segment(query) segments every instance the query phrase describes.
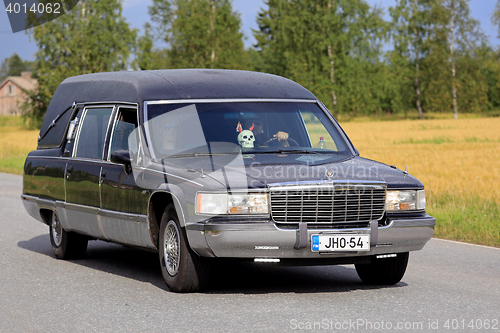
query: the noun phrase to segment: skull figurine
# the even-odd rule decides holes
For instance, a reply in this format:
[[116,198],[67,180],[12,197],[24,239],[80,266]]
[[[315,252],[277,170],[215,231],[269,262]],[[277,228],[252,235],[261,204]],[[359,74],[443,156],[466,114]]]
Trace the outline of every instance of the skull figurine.
[[242,148],[254,148],[254,144],[255,138],[253,132],[249,130],[244,130],[240,132],[238,136],[238,142]]

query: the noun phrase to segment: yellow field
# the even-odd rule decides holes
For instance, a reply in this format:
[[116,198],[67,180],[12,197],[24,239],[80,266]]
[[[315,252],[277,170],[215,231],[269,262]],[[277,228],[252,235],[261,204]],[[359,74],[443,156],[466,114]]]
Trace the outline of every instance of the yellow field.
[[36,149],[37,143],[38,130],[28,130],[21,126],[22,122],[16,117],[0,117],[0,172],[4,172],[22,174],[23,167],[26,156],[30,151]]
[[[394,165],[402,170],[407,164],[409,172],[423,182],[426,190],[427,204],[427,211],[438,220],[435,232],[436,237],[500,247],[500,118],[455,119],[435,120],[344,122],[342,126],[360,152],[361,156]],[[20,120],[12,117],[0,117],[0,171],[21,174],[27,152],[36,148],[38,131],[25,129]]]
[[500,118],[476,118],[478,119],[403,121],[349,122],[341,124],[345,131],[359,151],[361,156],[380,161],[389,164],[393,164],[403,170],[407,164],[409,172],[423,182],[428,196],[438,196],[446,194],[457,196],[467,197],[471,195],[494,200],[500,204]]
[[[403,170],[408,165],[408,171],[424,183],[428,195],[440,195],[444,194],[463,195],[473,194],[500,202],[500,118],[477,118],[477,119],[405,121],[346,122],[340,123],[362,156],[389,164],[393,164]],[[0,158],[3,162],[0,166],[0,172],[23,173],[19,167],[28,152],[36,148],[38,131],[24,129],[17,120],[0,117]]]

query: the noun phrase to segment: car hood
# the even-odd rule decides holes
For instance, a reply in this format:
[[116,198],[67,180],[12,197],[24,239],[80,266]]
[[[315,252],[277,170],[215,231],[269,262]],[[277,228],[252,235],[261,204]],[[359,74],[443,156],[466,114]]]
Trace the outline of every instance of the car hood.
[[414,177],[403,171],[388,165],[357,156],[341,159],[337,156],[326,154],[295,154],[271,154],[249,155],[251,154],[203,156],[168,159],[165,163],[172,168],[181,168],[196,171],[205,177],[215,180],[229,190],[264,188],[271,184],[297,182],[320,182],[329,180],[335,182],[385,182],[388,188],[423,188],[423,184]]

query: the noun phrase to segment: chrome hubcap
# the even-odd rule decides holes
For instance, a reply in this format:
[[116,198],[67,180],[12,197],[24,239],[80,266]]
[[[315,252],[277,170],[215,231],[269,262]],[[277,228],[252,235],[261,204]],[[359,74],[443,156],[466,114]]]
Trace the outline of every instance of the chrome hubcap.
[[58,248],[61,244],[62,240],[62,228],[57,216],[54,212],[52,215],[52,220],[51,224],[52,228],[52,237],[55,244]]
[[164,233],[164,246],[163,246],[165,266],[167,271],[171,276],[175,276],[178,272],[179,267],[180,251],[180,238],[179,231],[176,224],[172,219],[167,224]]

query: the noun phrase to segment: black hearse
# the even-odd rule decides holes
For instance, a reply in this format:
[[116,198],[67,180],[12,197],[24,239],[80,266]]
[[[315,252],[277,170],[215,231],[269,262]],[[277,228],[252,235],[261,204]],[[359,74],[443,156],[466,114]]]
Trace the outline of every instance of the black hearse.
[[354,264],[361,279],[370,284],[393,284],[400,281],[406,269],[409,251],[420,250],[433,235],[435,219],[425,213],[424,185],[406,172],[361,157],[335,119],[317,98],[299,84],[279,76],[245,71],[186,69],[92,74],[67,78],[57,89],[47,111],[39,136],[37,149],[29,154],[25,162],[22,200],[28,214],[48,225],[55,258],[65,259],[84,256],[88,240],[103,240],[158,252],[163,276],[169,288],[178,292],[198,290],[206,286],[210,268],[217,257],[261,262],[311,265]]

